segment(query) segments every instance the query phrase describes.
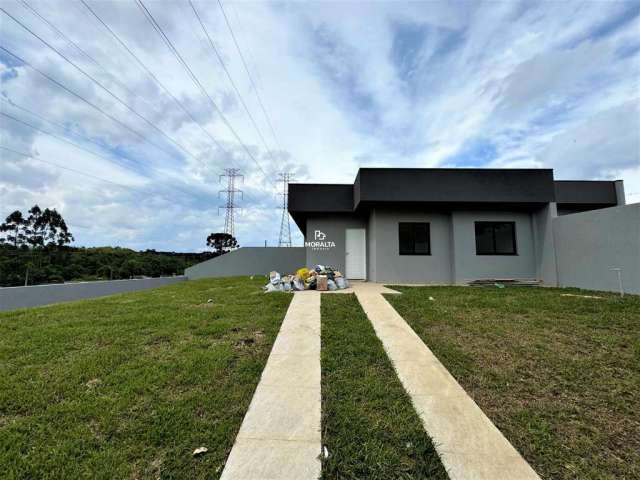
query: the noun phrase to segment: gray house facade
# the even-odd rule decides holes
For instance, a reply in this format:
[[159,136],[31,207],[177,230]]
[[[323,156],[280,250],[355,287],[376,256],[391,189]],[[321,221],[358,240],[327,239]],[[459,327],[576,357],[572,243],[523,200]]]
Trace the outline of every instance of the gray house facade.
[[306,265],[327,264],[342,270],[348,278],[390,283],[461,284],[473,280],[491,278],[536,279],[547,285],[558,285],[558,268],[553,223],[559,216],[614,207],[625,203],[622,181],[555,181],[552,169],[405,169],[361,168],[353,184],[289,184],[289,212],[305,237]]

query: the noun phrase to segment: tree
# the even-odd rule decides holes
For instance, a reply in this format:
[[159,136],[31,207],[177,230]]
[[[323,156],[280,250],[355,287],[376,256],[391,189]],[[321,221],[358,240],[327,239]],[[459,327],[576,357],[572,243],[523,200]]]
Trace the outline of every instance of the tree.
[[36,204],[28,211],[29,215],[27,219],[28,229],[27,228],[28,242],[33,248],[44,246],[44,233],[45,226],[42,217],[43,213],[39,206]]
[[5,233],[4,238],[0,238],[0,243],[6,243],[11,244],[16,248],[23,245],[28,245],[34,248],[49,246],[56,246],[60,247],[71,242],[74,238],[62,216],[54,209],[46,208],[43,212],[38,205],[34,205],[28,212],[30,217],[25,218],[21,212],[17,210],[10,214],[2,225],[0,225],[0,232]]
[[36,226],[42,234],[43,242],[46,246],[62,246],[69,243],[75,239],[69,230],[62,216],[54,209],[50,209],[46,208],[42,213],[37,222]]
[[28,231],[28,222],[19,210],[16,210],[7,217],[4,223],[0,225],[0,232],[5,233],[4,238],[0,239],[0,242],[11,244],[16,248],[27,243],[28,239],[27,235]]
[[234,248],[240,247],[239,246],[236,239],[231,235],[227,233],[212,233],[207,237],[206,242],[207,246],[214,248],[214,250],[220,254],[224,253]]

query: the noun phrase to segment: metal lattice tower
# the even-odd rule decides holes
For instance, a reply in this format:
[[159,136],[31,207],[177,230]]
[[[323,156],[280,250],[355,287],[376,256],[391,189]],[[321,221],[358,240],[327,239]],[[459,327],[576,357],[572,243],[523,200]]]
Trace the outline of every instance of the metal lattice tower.
[[220,175],[220,182],[225,177],[227,177],[227,187],[225,190],[221,190],[218,192],[226,194],[226,204],[218,209],[223,208],[225,209],[225,217],[224,232],[229,234],[235,238],[234,224],[235,214],[234,210],[238,208],[235,204],[235,196],[238,192],[243,199],[243,192],[236,188],[236,178],[239,178],[243,180],[243,175],[241,174],[239,169],[233,168],[224,169],[224,174]]
[[288,172],[283,173],[279,173],[279,181],[281,181],[283,190],[280,194],[283,198],[282,210],[282,214],[278,247],[292,247],[290,223],[288,209],[288,184],[294,177],[294,175]]

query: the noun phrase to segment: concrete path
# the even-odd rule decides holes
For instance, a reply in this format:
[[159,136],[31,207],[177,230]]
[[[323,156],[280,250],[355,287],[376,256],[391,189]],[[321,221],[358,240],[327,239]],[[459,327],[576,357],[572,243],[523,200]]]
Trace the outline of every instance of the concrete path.
[[253,398],[242,424],[220,480],[264,480],[268,479],[315,480],[320,477],[321,430],[320,293],[313,291],[295,292]]
[[451,479],[456,480],[491,480],[502,479],[519,480],[540,479],[535,472],[494,425],[405,321],[382,296],[381,293],[397,293],[378,284],[372,283],[352,283],[356,295],[373,326],[395,368],[401,382],[410,396],[427,432],[430,436]]

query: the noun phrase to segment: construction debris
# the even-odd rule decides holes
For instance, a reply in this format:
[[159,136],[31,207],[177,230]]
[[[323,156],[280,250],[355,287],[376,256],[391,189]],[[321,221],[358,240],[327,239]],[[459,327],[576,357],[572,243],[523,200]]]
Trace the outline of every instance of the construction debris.
[[323,452],[322,450],[323,457],[325,460],[329,458],[330,455],[329,452],[328,448],[325,446],[323,446]]
[[207,452],[209,450],[205,447],[199,447],[194,450],[192,454],[194,457],[202,454]]
[[340,272],[329,266],[317,265],[312,269],[304,267],[297,270],[294,274],[281,276],[279,272],[273,271],[269,273],[269,282],[264,288],[265,292],[274,292],[279,291],[283,292],[309,290],[328,291],[333,291],[348,288],[348,282]]

